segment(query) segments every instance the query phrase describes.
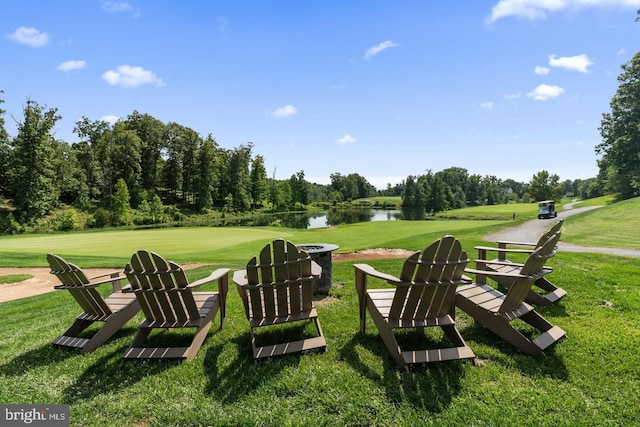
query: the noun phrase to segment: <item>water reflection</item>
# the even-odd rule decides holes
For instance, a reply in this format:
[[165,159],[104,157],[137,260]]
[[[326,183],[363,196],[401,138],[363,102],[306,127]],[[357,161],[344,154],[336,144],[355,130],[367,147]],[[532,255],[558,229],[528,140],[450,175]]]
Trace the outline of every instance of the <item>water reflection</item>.
[[349,224],[363,222],[405,220],[421,220],[425,219],[425,214],[424,210],[409,209],[395,210],[371,209],[336,209],[323,212],[307,213],[290,213],[278,215],[278,222],[285,227],[296,228],[320,228],[344,224]]

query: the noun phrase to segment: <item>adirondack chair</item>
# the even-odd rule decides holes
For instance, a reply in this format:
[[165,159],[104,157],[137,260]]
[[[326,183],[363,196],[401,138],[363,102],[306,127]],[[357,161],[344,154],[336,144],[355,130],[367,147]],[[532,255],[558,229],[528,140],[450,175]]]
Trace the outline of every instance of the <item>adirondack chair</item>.
[[[509,241],[497,241],[497,247],[481,246],[477,246],[478,254],[478,258],[482,260],[488,260],[488,252],[497,252],[497,258],[491,262],[485,264],[485,269],[502,273],[519,272],[523,264],[512,262],[506,258],[506,254],[531,254],[535,249],[539,247],[554,234],[559,233],[564,220],[562,219],[558,221],[540,237],[537,243]],[[525,301],[542,306],[549,306],[564,297],[567,293],[564,289],[558,287],[548,280],[546,276],[554,270],[550,267],[546,265],[542,271],[544,274],[534,282],[534,287],[539,288],[542,292],[537,291],[532,287],[527,296]],[[489,276],[501,285],[506,286],[510,285],[510,279],[497,275],[495,276]],[[512,247],[517,245],[519,248]],[[527,249],[522,247],[530,247]]]
[[[141,309],[134,295],[122,294],[120,282],[123,278],[118,271],[92,277],[88,277],[79,267],[54,254],[47,254],[47,258],[51,272],[61,283],[53,287],[57,290],[67,290],[75,299],[83,310],[68,330],[54,340],[52,345],[76,349],[83,353],[90,352],[94,350],[110,338],[119,330]],[[95,322],[104,322],[103,326],[91,336],[86,337],[81,333]],[[111,282],[114,292],[105,299],[99,291],[98,286]]]
[[[462,359],[471,359],[475,364],[475,354],[466,344],[457,328],[452,314],[455,309],[455,294],[457,286],[468,282],[463,273],[469,260],[459,241],[452,236],[446,236],[429,245],[421,252],[416,252],[405,260],[399,278],[378,271],[366,264],[355,264],[355,281],[359,299],[360,317],[360,332],[365,333],[366,311],[369,311],[386,346],[397,366],[409,372],[409,365],[423,363]],[[402,351],[393,332],[396,328],[423,328],[425,327],[440,327],[446,336],[452,342],[453,347],[412,351]],[[384,280],[395,288],[367,289],[367,280],[368,276]]]
[[[251,341],[254,363],[263,358],[315,349],[326,349],[326,341],[312,300],[315,281],[320,277],[322,269],[307,253],[297,248],[293,243],[279,238],[264,246],[258,257],[253,256],[246,266],[246,270],[235,271],[233,278],[243,303],[250,326]],[[255,330],[258,328],[301,321],[314,321],[318,336],[289,342],[261,346],[257,346]]]
[[[207,277],[190,284],[183,269],[175,263],[166,260],[158,254],[145,250],[140,250],[132,255],[130,263],[125,267],[124,272],[140,305],[145,316],[131,345],[125,352],[123,360],[142,359],[177,359],[190,360],[194,358],[202,345],[211,327],[213,319],[220,310],[220,329],[224,325],[226,314],[226,298],[228,290],[228,268],[217,269]],[[152,331],[159,328],[165,329],[184,328],[196,328],[189,346],[161,347],[144,347],[145,342]],[[193,292],[196,288],[217,280],[218,292]]]
[[[476,282],[459,288],[456,295],[456,306],[480,323],[526,354],[535,355],[544,355],[544,350],[564,337],[566,333],[559,327],[553,325],[536,312],[534,308],[524,301],[534,282],[545,274],[544,262],[555,254],[555,247],[561,234],[556,233],[532,253],[518,272],[501,273],[485,270],[486,260],[476,260],[476,269],[469,269],[465,271],[476,275]],[[510,281],[506,295],[486,284],[486,277],[500,276]],[[536,339],[530,339],[511,323],[518,318],[540,331]]]

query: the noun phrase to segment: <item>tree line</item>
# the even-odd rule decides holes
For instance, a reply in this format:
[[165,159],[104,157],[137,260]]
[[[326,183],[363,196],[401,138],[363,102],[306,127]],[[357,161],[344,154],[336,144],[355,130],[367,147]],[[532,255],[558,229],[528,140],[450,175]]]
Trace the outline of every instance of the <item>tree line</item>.
[[[58,228],[75,228],[73,216],[80,212],[88,213],[87,226],[99,227],[164,222],[178,219],[186,213],[229,212],[238,213],[262,210],[277,212],[303,209],[312,204],[320,204],[325,207],[376,196],[399,196],[403,207],[419,208],[432,213],[468,206],[559,198],[566,194],[589,198],[605,194],[607,181],[602,175],[591,179],[559,182],[559,177],[544,170],[534,175],[529,183],[468,173],[466,169],[455,166],[441,171],[409,176],[401,183],[378,190],[360,175],[332,173],[328,185],[307,182],[302,169],[286,180],[268,176],[263,156],[253,154],[253,144],[248,142],[231,149],[222,148],[210,134],[204,137],[194,130],[175,122],[165,123],[149,115],[136,111],[113,124],[83,117],[75,123],[74,132],[80,140],[72,144],[55,138],[53,131],[61,117],[56,109],[40,105],[28,98],[23,109],[23,119],[17,122],[17,134],[11,138],[5,128],[5,111],[0,108],[0,196],[11,201],[11,209],[4,208],[4,215],[0,215],[0,233],[17,229],[17,225],[32,225],[61,206],[71,206],[76,210],[66,214]],[[612,154],[606,154],[601,162],[611,172],[614,162]],[[603,126],[610,133],[612,118],[605,115]],[[604,144],[596,149],[605,152]]]

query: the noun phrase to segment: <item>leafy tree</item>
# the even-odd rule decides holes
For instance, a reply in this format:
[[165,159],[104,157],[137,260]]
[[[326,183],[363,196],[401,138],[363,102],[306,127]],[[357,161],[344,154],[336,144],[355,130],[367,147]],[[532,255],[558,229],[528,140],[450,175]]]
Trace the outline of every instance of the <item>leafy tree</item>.
[[435,213],[445,211],[449,208],[446,195],[446,191],[447,187],[439,175],[431,175],[430,183],[430,187],[426,196],[426,201],[424,205],[425,209],[429,212]]
[[610,102],[611,112],[603,114],[599,130],[603,141],[596,148],[596,153],[602,156],[598,163],[601,173],[607,177],[608,189],[612,192],[617,193],[620,198],[624,199],[640,195],[640,51],[627,63],[622,66],[623,72],[617,77],[620,84],[615,95]]
[[307,183],[304,178],[304,171],[300,171],[291,176],[289,180],[289,184],[291,192],[291,206],[295,207],[295,206],[299,204],[304,206],[308,204],[308,198]]
[[175,122],[170,122],[165,128],[164,140],[166,149],[165,154],[166,159],[162,174],[162,179],[164,187],[168,190],[169,194],[173,201],[177,200],[182,191],[183,187],[183,127]]
[[530,181],[528,191],[533,199],[538,201],[545,200],[558,200],[562,194],[563,185],[559,183],[559,175],[551,174],[546,170],[542,170],[533,176],[532,180]]
[[142,143],[136,132],[127,128],[124,122],[118,121],[113,127],[108,137],[111,148],[111,180],[115,182],[122,178],[126,184],[132,199],[132,203],[135,207],[142,200],[141,193],[142,189],[140,185],[141,171],[141,149]]
[[481,181],[484,188],[484,192],[486,196],[486,205],[492,205],[499,204],[503,202],[502,189],[500,181],[497,177],[493,176],[485,176]]
[[24,111],[24,121],[18,124],[18,132],[12,143],[13,147],[12,167],[8,172],[13,200],[15,206],[19,212],[19,220],[23,223],[29,223],[49,212],[57,202],[59,194],[55,181],[55,171],[52,163],[53,149],[55,142],[51,133],[56,122],[61,118],[57,113],[57,109],[47,109],[43,106],[38,105],[35,101],[28,99]]
[[159,181],[159,166],[162,162],[161,153],[163,146],[164,123],[157,119],[147,114],[142,114],[137,111],[135,111],[128,116],[125,122],[128,129],[134,130],[140,139],[141,143],[140,151],[141,153],[141,187],[145,190],[154,190]]
[[451,167],[436,173],[445,185],[445,191],[448,206],[453,209],[465,207],[466,205],[466,193],[468,185],[468,177],[469,177],[467,169],[456,167]]
[[231,152],[227,170],[226,170],[228,194],[230,198],[231,209],[242,212],[249,210],[251,206],[250,185],[250,175],[249,166],[251,162],[251,153],[253,146],[252,142],[246,145],[242,144]]
[[414,176],[411,175],[406,178],[405,183],[404,189],[401,198],[401,206],[407,208],[423,207],[422,196],[421,196]]
[[198,133],[192,129],[184,127],[183,130],[183,153],[182,157],[183,183],[183,202],[188,203],[189,204],[198,192],[197,186],[199,181],[198,176],[198,170],[197,166],[198,160],[198,153],[202,143],[202,139]]
[[264,157],[258,154],[253,160],[251,165],[250,180],[250,193],[253,209],[262,206],[262,202],[267,198],[267,178],[266,169],[264,165]]
[[[5,193],[7,189],[8,170],[11,163],[10,159],[11,151],[9,145],[9,135],[5,128],[5,122],[4,115],[6,111],[0,107],[0,193]],[[4,99],[0,98],[0,106],[4,103]],[[4,93],[4,91],[0,90],[0,95]]]
[[104,202],[105,205],[110,205],[113,186],[112,161],[111,157],[110,125],[104,121],[90,121],[87,117],[83,117],[76,122],[74,129],[81,141],[72,146],[76,154],[80,168],[84,171],[90,199]]
[[78,160],[77,153],[70,145],[63,141],[56,141],[53,147],[54,154],[53,159],[53,165],[56,177],[55,181],[59,189],[59,200],[64,203],[68,204],[72,204],[81,209],[90,209],[89,189],[85,172],[81,167]]
[[197,210],[209,209],[213,207],[213,193],[216,181],[215,149],[217,144],[210,134],[203,142],[200,148],[198,158],[198,167],[199,173],[197,179],[198,179],[196,205]]
[[469,176],[467,188],[465,195],[467,205],[473,206],[482,205],[486,197],[486,193],[485,189],[482,184],[482,177],[477,174]]
[[112,224],[116,226],[129,225],[132,223],[132,214],[130,204],[130,197],[126,182],[121,177],[117,182],[115,188],[115,193],[110,216]]

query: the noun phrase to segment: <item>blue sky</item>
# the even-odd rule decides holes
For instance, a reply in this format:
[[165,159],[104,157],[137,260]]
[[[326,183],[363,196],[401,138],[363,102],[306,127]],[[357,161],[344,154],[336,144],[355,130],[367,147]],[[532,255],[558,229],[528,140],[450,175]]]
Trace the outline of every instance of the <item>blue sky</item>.
[[71,143],[79,140],[73,133],[74,123],[84,115],[92,120],[124,118],[135,110],[166,122],[175,121],[205,136],[211,133],[221,147],[232,148],[252,141],[255,154],[263,155],[268,174],[282,180],[303,169],[307,181],[328,183],[330,173],[358,173],[380,189],[411,176],[455,166],[466,168],[471,173],[527,182],[542,169],[559,175],[561,180],[594,178],[598,171],[594,147],[601,141],[598,126],[617,88],[621,67],[635,55],[640,26],[635,20],[640,0],[531,0],[451,1],[407,0],[303,1],[299,0],[193,1],[145,0],[109,1],[96,0],[4,1],[0,18],[0,89],[4,91],[7,129],[13,136],[27,98],[56,109],[62,118],[56,125],[56,137]]

